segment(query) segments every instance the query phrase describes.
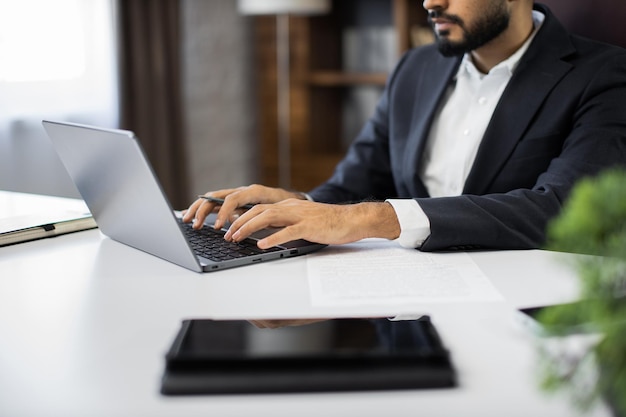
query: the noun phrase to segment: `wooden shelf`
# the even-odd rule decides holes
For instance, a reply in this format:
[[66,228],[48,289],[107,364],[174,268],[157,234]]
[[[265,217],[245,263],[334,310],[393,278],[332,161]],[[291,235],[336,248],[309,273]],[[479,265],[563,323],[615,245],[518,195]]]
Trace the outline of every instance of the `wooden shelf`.
[[[389,73],[346,71],[344,35],[355,28],[391,28],[395,35],[396,43],[386,46],[393,49],[389,55],[398,57],[411,46],[411,28],[426,21],[426,15],[420,3],[412,0],[334,0],[330,14],[315,16],[289,16],[290,62],[290,120],[289,127],[291,188],[307,191],[325,181],[331,174],[336,164],[343,156],[354,134],[354,127],[344,116],[348,105],[365,97],[364,105],[371,105],[371,90],[360,96],[359,87],[369,87],[382,91]],[[278,174],[281,157],[278,152],[276,45],[276,20],[274,16],[260,16],[255,19],[256,23],[254,38],[257,46],[256,69],[258,131],[260,156],[259,167],[259,182],[272,186],[278,185]]]
[[349,73],[338,71],[317,71],[309,73],[307,79],[308,83],[313,86],[327,86],[329,87],[340,86],[377,85],[384,86],[386,82],[388,75],[387,73]]

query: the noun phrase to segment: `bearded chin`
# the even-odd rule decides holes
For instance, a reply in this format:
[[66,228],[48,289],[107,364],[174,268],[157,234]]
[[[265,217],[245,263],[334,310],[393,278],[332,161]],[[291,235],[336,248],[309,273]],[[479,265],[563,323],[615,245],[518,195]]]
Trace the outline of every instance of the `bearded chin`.
[[452,42],[445,38],[437,38],[437,46],[439,51],[443,56],[448,57],[460,56],[470,51],[466,42]]
[[455,42],[450,41],[448,38],[449,33],[446,30],[436,34],[438,50],[445,57],[459,56],[479,48],[496,38],[508,28],[510,21],[510,17],[505,10],[496,10],[490,19],[486,19],[480,22],[471,30],[463,30],[464,35],[462,40]]

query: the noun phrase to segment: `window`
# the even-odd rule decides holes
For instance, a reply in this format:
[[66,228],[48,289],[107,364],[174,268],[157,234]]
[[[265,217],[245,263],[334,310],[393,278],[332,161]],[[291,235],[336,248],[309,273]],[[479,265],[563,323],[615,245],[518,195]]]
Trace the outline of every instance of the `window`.
[[48,142],[40,123],[42,119],[62,120],[113,127],[118,124],[117,70],[115,42],[114,0],[0,0],[0,110],[0,189],[63,195],[76,195],[74,188]]

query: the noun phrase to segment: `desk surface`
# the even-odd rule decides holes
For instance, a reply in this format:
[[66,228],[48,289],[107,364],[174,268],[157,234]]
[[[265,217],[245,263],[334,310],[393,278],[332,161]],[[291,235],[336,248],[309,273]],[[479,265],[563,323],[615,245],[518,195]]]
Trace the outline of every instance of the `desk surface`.
[[[309,394],[222,396],[170,398],[159,395],[159,383],[164,364],[163,357],[184,318],[231,318],[342,317],[387,315],[393,313],[393,305],[318,307],[311,304],[306,273],[306,256],[206,274],[195,273],[108,239],[97,230],[93,230],[0,248],[0,416],[290,416],[379,416],[391,412],[395,416],[572,416],[577,414],[563,397],[545,395],[538,389],[535,338],[514,322],[515,307],[569,301],[577,296],[577,281],[565,261],[568,255],[541,251],[476,252],[470,255],[505,298],[504,302],[434,305],[428,311],[450,351],[459,375],[459,387],[453,389]],[[0,191],[0,209],[12,195]],[[590,415],[607,416],[607,411],[601,406]]]

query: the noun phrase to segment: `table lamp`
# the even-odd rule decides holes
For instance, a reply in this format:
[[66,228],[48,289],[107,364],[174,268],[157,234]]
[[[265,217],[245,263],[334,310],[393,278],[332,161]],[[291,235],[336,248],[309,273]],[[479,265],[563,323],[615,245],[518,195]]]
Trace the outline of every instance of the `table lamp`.
[[238,5],[239,12],[245,15],[276,15],[277,102],[278,126],[278,186],[289,190],[291,183],[291,167],[289,127],[290,119],[290,101],[289,97],[290,75],[289,40],[289,15],[311,15],[327,13],[330,9],[330,0],[239,0]]

